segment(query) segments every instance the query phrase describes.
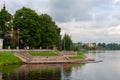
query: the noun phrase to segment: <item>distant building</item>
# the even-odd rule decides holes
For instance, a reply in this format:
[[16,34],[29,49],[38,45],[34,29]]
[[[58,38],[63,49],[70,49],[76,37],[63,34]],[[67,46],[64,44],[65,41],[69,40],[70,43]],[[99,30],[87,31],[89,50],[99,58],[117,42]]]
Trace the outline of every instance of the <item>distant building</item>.
[[97,45],[94,43],[87,43],[87,46],[90,47],[95,47]]

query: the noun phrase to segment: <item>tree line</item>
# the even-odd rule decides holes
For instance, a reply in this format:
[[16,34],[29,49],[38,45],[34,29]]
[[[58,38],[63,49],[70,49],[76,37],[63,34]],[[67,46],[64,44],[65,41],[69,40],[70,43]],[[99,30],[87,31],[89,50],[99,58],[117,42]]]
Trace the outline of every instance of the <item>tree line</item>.
[[71,36],[65,33],[63,36],[62,40],[61,38],[59,49],[60,48],[59,50],[68,51],[79,51],[80,49],[80,47],[76,45],[72,42]]
[[57,47],[57,49],[62,50],[68,51],[72,50],[76,51],[84,49],[82,50],[120,50],[120,44],[114,43],[107,43],[109,44],[103,43],[92,43],[93,46],[89,46],[88,44],[84,44],[79,42],[77,43],[73,43],[71,39],[71,36],[67,34],[63,34],[65,35],[63,36],[60,35],[61,29],[56,25],[55,21],[53,21],[52,17],[47,14],[38,14],[33,10],[29,8],[23,7],[20,9],[16,11],[14,15],[12,15],[6,10],[5,5],[2,10],[1,8],[0,15],[0,38],[4,39],[3,40],[3,48],[6,49],[9,47],[12,49],[16,49],[16,47],[19,47],[20,49],[24,49],[24,48],[29,46],[30,49],[39,49],[41,47],[47,49],[45,48],[50,48]]
[[[78,42],[76,45],[82,50],[120,50],[120,44],[116,43],[91,43],[87,44],[89,43],[84,43]],[[93,46],[88,45],[91,44]]]
[[27,47],[28,46],[30,47],[28,48],[34,49],[32,48],[36,48],[36,49],[41,47],[44,48],[51,48],[55,46],[57,47],[59,46],[60,32],[61,30],[56,24],[51,17],[47,14],[43,14],[39,15],[33,10],[29,8],[23,7],[20,9],[16,11],[14,15],[12,15],[6,10],[5,5],[2,10],[1,8],[0,15],[0,37],[5,40],[3,40],[3,48],[6,49],[7,49],[9,45],[11,47],[9,48],[15,49],[17,46],[22,49],[23,48]]

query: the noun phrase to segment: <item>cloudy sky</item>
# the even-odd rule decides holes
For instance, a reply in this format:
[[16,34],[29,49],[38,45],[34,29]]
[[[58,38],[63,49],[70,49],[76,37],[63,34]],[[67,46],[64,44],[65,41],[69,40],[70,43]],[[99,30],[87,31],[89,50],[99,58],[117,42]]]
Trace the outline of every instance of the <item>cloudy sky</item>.
[[0,10],[3,6],[4,1],[5,1],[7,10],[12,14],[14,14],[16,10],[17,10],[24,6],[27,7],[34,9],[38,14],[45,13],[49,14],[60,28],[62,29],[61,34],[67,33],[67,34],[71,35],[73,42],[105,42],[109,43],[113,42],[120,43],[120,0],[4,0],[0,0]]

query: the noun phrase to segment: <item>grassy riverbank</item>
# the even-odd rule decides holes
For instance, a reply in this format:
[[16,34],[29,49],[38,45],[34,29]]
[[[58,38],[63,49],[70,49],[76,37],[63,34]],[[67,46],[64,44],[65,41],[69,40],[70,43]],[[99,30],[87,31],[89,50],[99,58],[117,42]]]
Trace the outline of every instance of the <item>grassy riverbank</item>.
[[[46,52],[48,51],[44,52],[28,52],[33,56],[59,56],[59,54],[51,51],[52,52]],[[73,56],[70,56],[67,58],[72,59],[83,59],[84,57],[84,55],[82,53],[78,52],[77,51],[77,55]]]
[[45,52],[28,52],[33,56],[59,56],[59,54],[52,51],[51,52],[49,51],[50,52],[47,51]]
[[[43,51],[45,52],[39,51],[30,51],[29,53],[33,56],[42,56],[40,57],[44,56],[42,57],[46,56],[50,57],[48,56],[57,56],[66,57],[71,60],[77,59],[78,60],[84,59],[84,55],[80,53],[79,53],[76,55],[77,54],[71,55],[71,53],[67,52],[68,53],[67,57],[65,52],[65,55],[61,55],[59,52],[49,51]],[[4,65],[15,64],[20,64],[22,60],[21,58],[21,60],[17,57],[11,52],[0,52],[0,65]],[[27,54],[27,53],[26,52],[26,54]],[[69,56],[69,54],[70,54],[70,55]],[[24,62],[24,61],[23,60],[23,62]]]
[[20,59],[12,54],[11,52],[0,52],[0,65],[15,64],[16,64],[20,63]]
[[72,59],[83,59],[84,57],[85,56],[81,53],[79,52],[78,51],[76,56],[70,56],[67,58]]
[[79,55],[75,56],[69,56],[69,59],[83,59],[83,56]]

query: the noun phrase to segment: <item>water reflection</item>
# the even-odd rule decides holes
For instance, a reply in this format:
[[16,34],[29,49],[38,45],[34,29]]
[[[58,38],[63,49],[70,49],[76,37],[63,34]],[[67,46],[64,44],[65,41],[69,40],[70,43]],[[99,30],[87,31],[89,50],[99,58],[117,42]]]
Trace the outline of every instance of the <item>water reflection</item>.
[[42,64],[34,65],[36,64],[29,65],[31,64],[25,64],[27,65],[22,65],[22,66],[15,68],[14,66],[14,71],[11,67],[12,71],[11,70],[9,71],[3,71],[6,70],[8,67],[10,70],[10,66],[2,67],[1,69],[0,80],[70,80],[71,76],[70,78],[72,71],[73,67],[78,68],[80,68],[84,65],[76,64]]
[[6,66],[0,67],[0,80],[120,80],[120,51],[97,51],[93,52],[90,52],[91,55],[92,53],[95,58],[96,59],[103,60],[103,62],[97,63],[79,64],[37,64],[39,65],[31,64],[33,65],[28,64],[19,66]]
[[13,65],[11,66],[0,66],[0,80],[9,80],[9,76],[8,75],[15,71],[19,66],[20,65]]

